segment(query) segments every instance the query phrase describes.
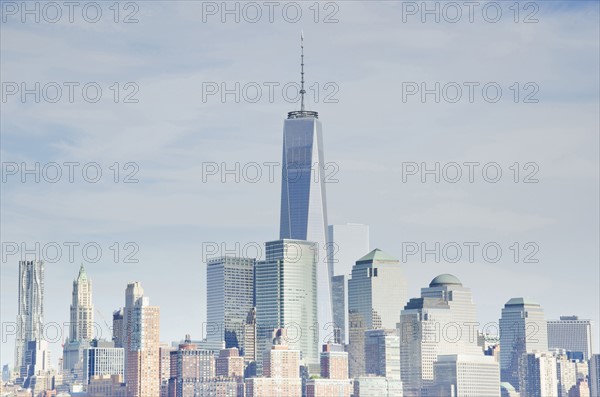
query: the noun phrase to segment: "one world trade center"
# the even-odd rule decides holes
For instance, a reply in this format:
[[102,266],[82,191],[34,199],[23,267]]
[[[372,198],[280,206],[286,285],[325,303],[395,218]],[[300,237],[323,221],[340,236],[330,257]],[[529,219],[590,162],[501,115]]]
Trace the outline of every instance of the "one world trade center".
[[[304,97],[304,68],[303,37],[301,37],[301,107],[299,111],[291,111],[284,123],[283,138],[282,179],[280,225],[280,239],[306,240],[314,243],[317,254],[317,313],[320,343],[327,343],[334,333],[332,306],[331,289],[330,285],[332,273],[330,264],[326,254],[328,245],[327,215],[322,128],[317,112],[305,110]],[[306,324],[306,328],[313,325]]]

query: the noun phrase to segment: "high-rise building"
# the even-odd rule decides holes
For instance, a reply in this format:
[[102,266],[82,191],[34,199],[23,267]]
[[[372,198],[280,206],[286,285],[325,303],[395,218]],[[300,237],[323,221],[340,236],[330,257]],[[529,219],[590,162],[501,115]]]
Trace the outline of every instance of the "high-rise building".
[[250,378],[246,380],[246,397],[298,397],[302,396],[302,380],[300,377],[301,352],[290,348],[287,344],[289,336],[286,329],[277,329],[272,332],[272,345],[270,350],[266,351],[263,357],[263,377],[255,378]]
[[254,305],[254,273],[255,259],[226,256],[209,260],[207,270],[207,319],[206,336],[207,340],[225,341],[226,348],[235,347],[243,351],[243,336],[247,315]]
[[410,299],[402,311],[400,317],[400,331],[401,339],[400,344],[401,378],[406,396],[419,396],[427,390],[433,384],[434,376],[433,365],[439,355],[453,355],[457,354],[484,355],[478,341],[476,326],[476,309],[470,289],[464,287],[458,278],[449,274],[443,274],[434,278],[427,288],[421,288],[421,297]]
[[525,353],[542,352],[548,351],[547,325],[542,308],[539,304],[528,298],[512,298],[505,304],[499,321],[500,333],[500,358],[501,380],[512,384],[516,390],[520,391],[519,381],[521,369],[521,358]]
[[140,282],[129,283],[126,290],[126,302],[124,312],[125,381],[127,385],[128,396],[136,397],[160,396],[160,391],[160,354],[159,345],[160,309],[156,306],[150,306],[149,298],[145,296]]
[[124,375],[125,356],[123,348],[116,348],[113,341],[92,340],[89,347],[84,349],[83,358],[83,383],[87,385],[94,376],[99,376]]
[[84,350],[90,346],[90,342],[94,336],[94,309],[92,301],[92,283],[85,270],[82,263],[77,276],[73,281],[72,300],[70,311],[69,336],[63,347],[63,369],[64,383],[69,384],[87,384],[84,367]]
[[561,316],[559,320],[547,320],[548,347],[550,350],[557,349],[564,349],[573,352],[581,352],[584,360],[589,360],[592,353],[592,324],[591,320],[580,319],[576,316]]
[[264,352],[268,350],[271,345],[273,330],[286,327],[290,349],[302,351],[302,364],[312,367],[312,373],[318,374],[319,361],[318,356],[318,332],[315,326],[317,322],[316,257],[313,243],[301,240],[279,240],[265,243],[265,261],[257,261],[255,271],[256,293],[256,318],[258,357],[258,373],[261,374],[261,363]]
[[429,395],[438,396],[469,397],[500,397],[500,379],[499,366],[492,356],[455,354],[453,355],[438,355],[437,360],[434,364],[434,381],[433,392]]
[[302,38],[301,73],[301,110],[288,112],[288,117],[284,122],[283,139],[281,201],[280,224],[280,240],[303,240],[312,242],[315,246],[317,272],[318,320],[319,341],[326,343],[325,338],[332,332],[327,327],[334,326],[333,319],[331,289],[330,281],[333,275],[327,254],[329,245],[327,228],[326,173],[323,147],[322,126],[317,112],[305,110],[304,97],[304,59]]
[[331,344],[323,345],[323,349],[320,356],[321,364],[321,378],[311,379],[307,380],[306,385],[306,397],[350,397],[353,391],[352,382],[348,377],[348,353],[344,351],[342,344]]
[[69,337],[70,341],[83,340],[91,340],[94,336],[94,307],[92,301],[92,284],[88,276],[82,263],[77,278],[73,281],[72,302],[70,309],[70,320]]
[[577,383],[578,376],[577,375],[577,366],[575,361],[569,359],[565,351],[566,350],[558,350],[554,352],[554,354],[556,360],[558,388],[557,397],[569,397],[569,393],[572,387],[574,387]]
[[330,344],[332,343],[323,345],[323,349],[320,355],[321,369],[321,377],[327,379],[348,379],[348,353],[344,351],[343,346],[339,344]]
[[366,253],[370,251],[369,238],[369,226],[361,224],[349,223],[340,225],[328,225],[329,241],[329,249],[328,256],[331,262],[333,275],[331,284],[332,292],[333,316],[334,322],[339,329],[340,334],[340,338],[339,342],[348,344],[348,287],[347,285],[354,263]]
[[115,343],[115,347],[124,347],[124,335],[123,335],[125,327],[124,324],[124,312],[123,308],[121,308],[113,312],[112,329],[112,339]]
[[352,275],[348,283],[349,335],[349,363],[350,377],[356,377],[365,374],[364,340],[366,331],[372,329],[395,329],[402,308],[407,298],[407,284],[398,260],[379,249],[375,249],[356,261],[352,269]]
[[589,361],[589,377],[590,383],[589,381],[590,395],[593,397],[600,397],[600,354],[592,354]]
[[18,310],[16,323],[15,352],[15,369],[19,369],[24,363],[25,354],[29,342],[44,339],[42,334],[44,309],[43,301],[44,299],[44,265],[43,261],[38,260],[34,261],[19,261]]
[[258,351],[257,342],[256,312],[254,307],[248,312],[244,329],[244,349],[243,353],[245,368],[245,377],[249,377],[256,376],[256,364]]
[[244,375],[244,358],[239,355],[238,349],[234,347],[235,348],[221,349],[218,356],[215,360],[216,374],[217,377],[230,377],[228,378],[243,377]]
[[187,334],[184,342],[180,344],[177,350],[173,350],[170,354],[171,362],[170,364],[171,376],[169,380],[169,397],[194,397],[198,395],[203,383],[215,377],[215,354],[214,350],[200,348],[195,344],[191,340]]
[[160,383],[160,397],[168,397],[169,387],[169,380],[171,375],[170,366],[170,354],[175,348],[165,343],[160,343],[159,350],[160,359],[159,363]]
[[385,377],[389,379],[401,380],[400,361],[400,337],[397,329],[378,329],[374,330],[369,330],[365,331],[365,371],[367,375],[372,375]]
[[558,383],[556,357],[552,354],[547,352],[538,352],[534,353],[526,353],[520,357],[521,364],[520,383],[520,392],[522,397],[545,397],[556,396],[558,391]]
[[35,379],[38,377],[42,378],[50,368],[50,353],[48,349],[48,344],[46,340],[37,339],[32,341],[28,341],[23,357],[23,365],[20,366],[19,376],[15,383],[23,386],[24,389],[30,388],[34,391],[36,388],[36,381],[38,389],[40,385],[39,379]]

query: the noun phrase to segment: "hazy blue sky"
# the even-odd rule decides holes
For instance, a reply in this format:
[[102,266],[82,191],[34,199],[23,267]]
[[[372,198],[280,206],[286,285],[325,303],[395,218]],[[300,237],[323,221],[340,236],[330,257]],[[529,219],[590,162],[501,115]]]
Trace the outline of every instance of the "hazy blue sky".
[[[54,10],[44,9],[38,24],[30,17],[23,23],[19,12],[2,2],[2,254],[11,243],[63,245],[63,259],[46,265],[45,321],[61,323],[68,321],[72,281],[82,260],[81,245],[95,241],[103,250],[101,260],[85,265],[93,282],[98,321],[124,304],[125,284],[140,280],[152,303],[161,306],[161,340],[178,340],[188,333],[199,339],[205,317],[205,267],[202,243],[239,244],[274,240],[279,236],[280,174],[271,182],[266,174],[256,184],[243,179],[235,183],[231,175],[225,184],[213,175],[203,181],[203,163],[241,164],[281,161],[282,127],[286,112],[300,107],[283,99],[281,86],[299,80],[299,31],[305,35],[307,85],[320,84],[318,102],[309,89],[308,107],[319,111],[324,133],[325,159],[340,170],[327,186],[330,223],[359,222],[371,225],[371,244],[401,259],[406,243],[480,243],[470,264],[466,248],[457,263],[435,262],[432,254],[423,260],[410,255],[404,267],[412,297],[437,274],[453,273],[472,289],[480,322],[498,321],[503,304],[511,297],[529,296],[541,303],[549,320],[569,313],[593,319],[599,327],[599,2],[535,2],[527,10],[521,2],[517,24],[512,2],[502,3],[502,15],[496,24],[492,7],[484,19],[482,2],[469,22],[466,8],[456,24],[446,20],[456,16],[447,7],[438,24],[430,15],[423,24],[420,12],[401,2],[359,2],[301,3],[302,18],[291,23],[296,5],[280,2],[269,22],[268,7],[256,24],[246,20],[255,17],[254,11],[240,2],[240,23],[235,22],[234,15],[211,14],[222,3],[138,1],[127,7],[122,2],[116,24],[111,3],[102,3],[102,17],[94,24],[83,18],[82,7],[74,9],[72,24],[64,7],[62,18],[56,24]],[[3,255],[1,266],[2,363],[12,363],[14,338],[5,334],[6,324],[16,320],[18,255]],[[464,175],[458,183],[434,182],[432,175],[424,184],[418,174],[402,182],[407,163],[479,162],[473,184]],[[64,176],[56,183],[35,183],[30,175],[24,184],[19,174],[10,176],[7,163],[79,162],[73,184]],[[431,94],[423,104],[418,94],[403,99],[403,88],[454,82],[463,87],[463,96],[454,104],[443,98],[452,99],[454,84],[436,104]],[[232,89],[237,81],[248,89],[237,104],[233,95],[203,97],[203,87],[225,84]],[[36,103],[33,96],[8,95],[22,83],[46,85],[45,95]],[[88,183],[80,177],[83,164],[97,163],[103,172],[100,183]],[[481,176],[482,165],[496,162],[504,173],[498,183],[486,182]],[[480,246],[494,241],[504,250],[497,264],[484,260]],[[81,95],[81,86],[94,81],[102,90],[101,100],[89,104]],[[502,88],[502,98],[489,104],[481,94],[481,86],[494,81]],[[123,169],[125,163],[137,163],[139,183],[121,183],[136,167]],[[125,264],[123,256],[134,251],[123,244],[134,242],[140,250],[133,256],[140,261]],[[77,242],[73,263],[69,262],[64,242]],[[538,263],[524,263],[523,256],[537,247]],[[64,97],[52,104],[54,82],[62,87]],[[465,82],[479,83],[471,104]],[[256,82],[263,89],[263,98],[251,104]],[[73,103],[69,102],[65,82],[75,82]],[[519,183],[514,183],[511,165],[520,163]],[[518,264],[510,248],[515,242],[521,243]],[[278,83],[271,104],[266,83]],[[118,241],[121,256],[116,264],[111,249]],[[119,184],[114,182],[113,163],[120,163]],[[324,103],[325,96],[336,91],[337,103]],[[52,345],[55,360],[60,355],[60,342]],[[515,83],[519,83],[519,103],[514,103]],[[538,183],[522,181],[532,171]],[[87,20],[94,19],[94,8],[87,7]],[[130,13],[137,23],[122,23]],[[523,103],[529,93],[538,103]],[[127,94],[139,103],[123,103]]]

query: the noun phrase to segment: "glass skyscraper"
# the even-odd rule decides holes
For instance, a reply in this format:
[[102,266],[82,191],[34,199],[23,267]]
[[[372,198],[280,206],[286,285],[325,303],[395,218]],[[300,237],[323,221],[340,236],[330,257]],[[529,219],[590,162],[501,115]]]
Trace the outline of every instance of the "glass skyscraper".
[[512,298],[505,304],[499,321],[500,333],[500,357],[501,381],[510,383],[516,390],[520,390],[520,381],[523,371],[523,358],[526,353],[543,352],[548,351],[547,325],[542,308],[539,304],[527,298]]
[[226,348],[236,347],[243,350],[244,332],[247,316],[254,304],[254,273],[255,259],[229,256],[209,260],[207,270],[207,317],[206,338],[210,341],[225,341]]
[[17,334],[15,340],[15,368],[20,368],[24,363],[28,342],[43,339],[42,333],[44,308],[43,304],[44,294],[44,265],[43,261],[38,260],[34,261],[19,261],[18,305],[17,324]]
[[317,306],[316,275],[317,262],[313,243],[301,240],[279,240],[266,243],[266,259],[262,261],[257,261],[255,269],[257,340],[258,353],[257,357],[258,370],[260,374],[263,354],[272,345],[272,334],[275,329],[286,328],[287,342],[291,348],[302,351],[302,364],[307,365],[318,373],[319,358],[318,353]]
[[320,334],[319,343],[327,343],[328,328],[333,324],[332,300],[330,280],[333,275],[327,255],[328,240],[327,225],[327,215],[322,128],[316,112],[305,111],[289,112],[288,119],[284,122],[280,229],[280,240],[289,239],[310,241],[314,243],[317,260],[317,293],[319,305],[318,312],[318,319]]

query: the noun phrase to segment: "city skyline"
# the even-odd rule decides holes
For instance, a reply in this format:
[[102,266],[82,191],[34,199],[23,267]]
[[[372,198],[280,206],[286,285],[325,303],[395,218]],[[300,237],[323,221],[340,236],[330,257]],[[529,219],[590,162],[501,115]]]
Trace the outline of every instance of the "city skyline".
[[[376,72],[397,66],[398,60],[380,66],[357,60],[356,70],[369,70],[365,83],[353,71],[343,71],[339,83],[346,83],[349,94],[340,94],[340,103],[315,103],[326,126],[324,138],[328,159],[340,166],[339,182],[328,185],[330,223],[360,222],[370,226],[371,244],[402,260],[406,253],[402,242],[428,242],[431,249],[435,242],[499,242],[505,252],[498,265],[481,260],[439,264],[430,259],[424,263],[413,256],[401,264],[408,280],[408,297],[417,296],[419,289],[438,274],[453,273],[472,289],[480,320],[484,324],[499,318],[502,306],[511,297],[532,295],[542,306],[547,319],[574,314],[598,324],[598,307],[595,301],[581,306],[576,294],[582,290],[595,290],[597,252],[591,249],[598,233],[590,219],[597,215],[597,175],[589,166],[597,152],[590,148],[597,138],[590,133],[598,121],[568,109],[571,102],[556,104],[568,122],[577,119],[584,127],[573,127],[568,156],[572,159],[553,166],[554,157],[532,152],[541,133],[551,134],[560,143],[557,130],[549,125],[533,127],[534,122],[519,119],[532,132],[521,135],[508,135],[526,148],[512,155],[512,144],[499,154],[489,148],[489,142],[473,135],[478,128],[467,127],[468,133],[450,132],[424,120],[422,128],[414,125],[421,120],[402,115],[409,121],[403,135],[402,128],[390,128],[394,119],[381,113],[394,113],[389,97],[368,86],[382,88]],[[87,140],[74,133],[62,147],[53,146],[47,136],[41,143],[49,153],[36,158],[37,152],[22,149],[22,142],[12,134],[2,152],[5,159],[102,159],[107,167],[117,161],[139,161],[140,183],[132,186],[88,185],[58,186],[46,197],[49,210],[37,207],[17,189],[24,188],[28,194],[49,186],[3,184],[3,241],[98,241],[105,254],[97,264],[85,263],[90,277],[94,282],[97,321],[105,330],[112,312],[122,306],[123,291],[129,281],[140,280],[161,311],[161,340],[174,340],[187,332],[200,339],[205,310],[198,308],[186,313],[177,308],[177,301],[188,295],[182,291],[194,290],[202,303],[206,263],[202,260],[202,242],[263,243],[277,237],[279,179],[273,183],[222,184],[214,181],[199,187],[187,186],[191,180],[201,183],[199,167],[194,162],[225,159],[228,164],[279,159],[281,110],[296,106],[284,102],[251,107],[248,104],[217,103],[226,112],[249,116],[244,123],[222,119],[201,129],[206,132],[201,138],[190,137],[190,124],[160,142],[147,142],[130,155],[125,150],[109,155],[104,145],[78,152]],[[538,161],[542,185],[476,183],[471,191],[468,184],[457,187],[402,182],[396,155],[409,161],[422,161],[410,151],[429,147],[429,139],[438,138],[441,146],[448,146],[455,152],[441,156],[439,152],[423,155],[434,160],[500,161],[506,173],[514,161]],[[45,322],[67,322],[71,281],[82,261],[46,263]],[[283,42],[295,42],[297,26],[278,27],[285,37],[272,39],[280,58],[276,63],[285,73],[275,73],[269,67],[263,76],[267,79],[270,73],[280,81],[296,81],[296,48]],[[16,316],[17,256],[2,262],[2,311],[3,324],[12,321]],[[327,55],[328,47],[316,38],[329,30],[321,26],[310,32],[311,79],[325,81],[338,77],[326,71],[336,65]],[[521,247],[532,240],[539,245],[539,264],[514,263],[510,247],[519,242],[521,256],[530,253]],[[162,182],[178,187],[174,194],[176,206],[187,210],[167,209],[164,216],[154,210],[168,205],[168,193],[160,193],[156,202],[146,193],[156,191],[152,185]],[[83,212],[64,195],[71,187],[91,206],[102,210]],[[243,49],[230,59],[232,75],[219,74],[222,81],[234,78],[245,81],[237,65],[246,53]],[[123,263],[124,244],[133,240],[139,246],[138,263]],[[169,115],[195,121],[196,107],[164,108]],[[377,148],[371,149],[363,143],[376,116],[381,134],[370,138]],[[162,102],[153,102],[162,87],[158,84],[146,90],[141,98],[154,107]],[[578,199],[552,198],[559,185],[562,191],[566,179],[573,178],[567,185]],[[2,363],[12,363],[14,339],[9,338],[2,348]],[[2,63],[17,77],[16,66],[23,58],[13,54]],[[588,91],[576,85],[576,99],[594,107]],[[385,147],[393,139],[407,146],[406,151],[397,152]],[[217,142],[214,155],[196,149],[209,142]],[[190,62],[205,74],[214,70],[195,58]],[[382,170],[390,170],[399,182],[392,189]],[[367,47],[358,43],[358,49],[367,59],[378,59]],[[11,38],[27,39],[20,29],[6,28]],[[378,106],[369,107],[354,94],[377,99]],[[18,123],[3,120],[4,129],[22,130]],[[484,198],[491,204],[487,207],[476,205],[469,197]],[[20,227],[17,214],[25,207],[29,213]],[[119,264],[112,260],[115,251],[109,248],[118,240]],[[527,202],[541,202],[538,212],[531,214]],[[171,157],[182,154],[182,169],[173,165]],[[519,199],[509,200],[511,208],[500,207],[502,199],[518,195]],[[590,275],[572,272],[572,263],[582,266]],[[354,48],[357,43],[339,39],[344,50]],[[164,145],[167,155],[162,154],[156,163],[150,160]],[[560,102],[545,90],[541,100]],[[102,134],[89,130],[92,141],[98,143]],[[417,26],[415,30],[435,35],[436,30]],[[178,88],[178,75],[168,76],[169,83]],[[39,229],[31,227],[38,220],[35,215],[46,221]],[[372,120],[356,120],[362,109]],[[217,138],[208,134],[204,128],[223,132]],[[583,26],[576,32],[594,32],[595,27]],[[6,111],[15,117],[21,113],[9,105]],[[190,150],[174,141],[189,139]],[[176,320],[185,314],[191,320],[183,325]],[[452,134],[467,148],[450,143]],[[579,15],[578,9],[552,11]],[[389,22],[381,27],[380,35],[391,30]],[[124,225],[133,219],[141,221],[141,226]],[[216,194],[212,198],[201,197],[212,188]],[[384,187],[377,198],[369,190]],[[251,201],[244,204],[240,194],[250,195]],[[51,350],[55,362],[59,355],[52,343]],[[489,55],[486,62],[493,66],[496,57]],[[357,16],[357,8],[350,8],[347,15]],[[431,193],[441,201],[424,200]],[[203,77],[181,70],[182,76]],[[180,97],[197,105],[199,102],[184,95]],[[341,50],[335,53],[340,59],[348,60]],[[222,53],[210,59],[224,62]],[[412,52],[418,51],[405,42],[401,43]],[[404,69],[409,72],[418,63],[411,63]],[[483,110],[486,116],[495,116],[495,111]],[[555,87],[558,92],[569,91],[565,86]],[[571,64],[559,65],[562,74]],[[249,131],[260,131],[255,141]],[[162,161],[169,166],[164,171],[158,166]],[[58,232],[53,233],[54,223],[62,226]],[[81,120],[68,127],[81,128]],[[153,212],[158,220],[145,220]],[[554,48],[539,50],[545,56]],[[450,231],[450,225],[459,224],[458,230]],[[88,220],[88,226],[72,219]],[[57,132],[46,126],[49,136]],[[427,137],[417,138],[416,129]],[[500,74],[508,82],[511,74]],[[200,208],[190,216],[190,208]],[[398,227],[404,227],[398,240]],[[111,207],[101,205],[104,198]],[[231,44],[235,36],[225,38]],[[354,195],[351,205],[346,198]]]

